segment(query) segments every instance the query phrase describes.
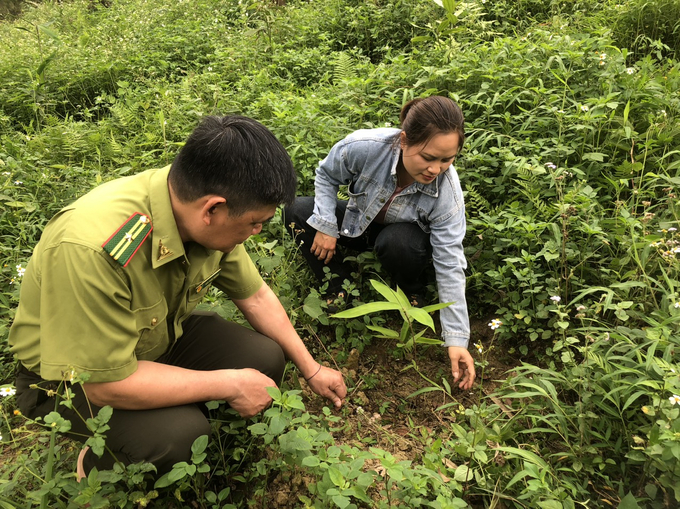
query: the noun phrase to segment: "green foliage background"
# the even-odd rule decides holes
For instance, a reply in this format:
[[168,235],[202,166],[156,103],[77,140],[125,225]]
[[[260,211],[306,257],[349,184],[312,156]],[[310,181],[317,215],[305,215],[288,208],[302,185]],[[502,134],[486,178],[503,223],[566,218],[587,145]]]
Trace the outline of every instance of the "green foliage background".
[[[380,451],[331,445],[332,418],[309,415],[294,394],[282,396],[258,426],[247,431],[245,422],[216,425],[238,444],[226,452],[249,466],[239,478],[220,448],[196,453],[198,469],[189,465],[161,490],[159,501],[192,492],[208,508],[240,503],[232,487],[248,485],[249,495],[266,505],[267,471],[314,479],[300,503],[312,507],[357,506],[455,507],[503,502],[514,507],[575,507],[593,500],[623,507],[665,507],[680,500],[680,405],[671,402],[680,393],[678,319],[680,315],[678,209],[680,138],[680,1],[564,1],[290,0],[284,7],[260,0],[115,0],[109,5],[83,0],[27,4],[17,20],[0,22],[0,328],[0,381],[12,384],[14,366],[5,341],[21,281],[17,266],[25,266],[46,222],[61,207],[99,182],[167,164],[202,115],[236,113],[252,116],[267,125],[287,147],[300,177],[300,194],[312,194],[314,167],[336,141],[357,128],[396,125],[401,104],[414,97],[441,94],[457,99],[465,111],[468,137],[459,170],[468,206],[468,300],[472,317],[496,316],[503,321],[494,347],[517,352],[526,361],[496,394],[508,407],[489,399],[467,410],[458,424],[424,440],[428,452],[406,465]],[[346,323],[327,318],[278,221],[250,246],[299,327],[312,328],[340,350],[363,346],[370,336],[364,321]],[[43,472],[47,452],[29,448],[10,431],[23,423],[4,398],[0,426],[5,443],[19,459],[3,467],[0,504],[20,501],[26,508],[49,501],[64,507],[84,489],[67,476],[68,466],[50,480]],[[123,507],[148,494],[140,485],[141,473],[117,472],[87,496]],[[379,458],[388,473],[368,475],[363,466]],[[216,465],[210,482],[199,480],[203,461]],[[224,313],[234,313],[215,298],[209,303]],[[370,258],[358,261],[367,272],[376,268]],[[56,461],[73,461],[72,455],[61,452]],[[365,280],[361,296],[372,297]],[[265,444],[273,453],[258,456]]]

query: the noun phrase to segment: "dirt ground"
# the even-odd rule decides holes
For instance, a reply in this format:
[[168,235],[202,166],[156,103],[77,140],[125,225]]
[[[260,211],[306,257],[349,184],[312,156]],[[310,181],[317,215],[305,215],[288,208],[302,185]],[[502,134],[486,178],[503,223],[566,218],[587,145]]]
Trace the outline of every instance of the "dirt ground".
[[[478,366],[476,381],[472,389],[464,391],[454,385],[446,349],[438,346],[419,347],[414,356],[418,370],[411,368],[412,360],[408,358],[397,359],[393,354],[395,342],[388,340],[375,340],[360,353],[353,350],[344,364],[337,366],[345,374],[348,385],[348,396],[345,403],[343,425],[333,435],[337,445],[347,444],[360,448],[377,447],[390,453],[399,460],[418,460],[422,453],[426,436],[447,439],[452,435],[450,424],[461,418],[463,411],[490,395],[520,361],[493,345],[493,333],[488,326],[490,319],[473,321],[470,350],[476,361],[485,363],[483,370]],[[305,479],[277,477],[271,481],[268,497],[272,508],[284,509],[301,507],[296,491],[305,494]],[[326,402],[303,384],[304,401],[309,412],[319,414]],[[410,398],[413,393],[431,385],[418,371],[441,386],[445,376],[452,388],[450,396],[441,391],[426,392]],[[472,343],[481,343],[484,354],[480,354]],[[455,403],[442,410],[437,409],[448,403]],[[339,352],[329,352],[335,358]]]

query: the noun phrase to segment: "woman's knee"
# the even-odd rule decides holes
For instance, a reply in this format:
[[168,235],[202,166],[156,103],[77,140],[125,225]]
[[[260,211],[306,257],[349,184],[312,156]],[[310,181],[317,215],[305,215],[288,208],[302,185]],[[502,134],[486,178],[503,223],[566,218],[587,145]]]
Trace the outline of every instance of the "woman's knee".
[[376,254],[383,264],[392,267],[402,267],[411,266],[415,264],[426,264],[431,256],[431,248],[429,240],[429,235],[420,229],[418,225],[410,223],[398,223],[389,225],[382,230],[376,239],[374,247]]

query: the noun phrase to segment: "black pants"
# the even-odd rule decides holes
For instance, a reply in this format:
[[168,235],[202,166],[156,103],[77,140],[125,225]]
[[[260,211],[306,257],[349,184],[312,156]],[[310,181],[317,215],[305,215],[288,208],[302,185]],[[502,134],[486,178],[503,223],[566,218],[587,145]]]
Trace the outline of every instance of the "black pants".
[[[382,265],[392,277],[395,283],[408,295],[423,294],[426,286],[425,270],[431,263],[431,246],[429,236],[416,223],[402,223],[382,224],[372,223],[360,237],[352,238],[340,235],[337,245],[357,251],[374,250]],[[313,213],[314,197],[298,197],[294,203],[284,209],[284,223],[296,241],[301,246],[300,250],[319,282],[324,280],[324,267],[328,267],[331,273],[337,275],[331,279],[328,291],[333,294],[341,290],[343,279],[351,279],[351,268],[343,261],[343,255],[337,252],[327,265],[309,251],[317,231],[307,224],[307,220]],[[336,210],[337,225],[342,224],[348,201],[338,200]]]
[[[198,436],[211,434],[205,405],[200,403],[149,410],[115,410],[108,424],[110,428],[106,434],[106,444],[115,456],[115,460],[107,451],[100,459],[90,449],[83,460],[86,473],[95,465],[99,470],[111,469],[116,460],[128,464],[146,461],[155,465],[159,476],[170,470],[176,462],[190,461],[192,444]],[[204,370],[252,368],[260,371],[279,383],[283,377],[285,362],[283,351],[273,340],[242,326],[227,321],[213,313],[195,312],[184,324],[184,334],[169,352],[156,361],[162,363],[195,370]],[[44,390],[29,388],[32,383],[55,391],[60,382],[46,381],[22,368],[17,377],[17,405],[23,414],[30,418],[43,417],[56,409],[63,417],[71,422],[70,437],[83,442],[92,434],[76,411],[85,418],[98,413],[100,407],[87,402],[80,385],[70,387],[75,394],[73,411],[61,405],[55,408],[55,397]]]

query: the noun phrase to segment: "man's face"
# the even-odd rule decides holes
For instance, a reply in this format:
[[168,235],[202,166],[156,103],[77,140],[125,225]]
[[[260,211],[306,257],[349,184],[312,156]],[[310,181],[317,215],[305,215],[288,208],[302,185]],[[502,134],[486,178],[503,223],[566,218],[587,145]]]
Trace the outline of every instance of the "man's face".
[[227,253],[232,251],[237,245],[242,243],[251,236],[257,234],[262,230],[263,224],[271,219],[274,215],[277,207],[273,205],[247,211],[239,216],[235,216],[230,213],[227,205],[223,203],[210,210],[211,218],[210,224],[205,226],[199,234],[195,236],[194,240],[208,249],[221,251]]

